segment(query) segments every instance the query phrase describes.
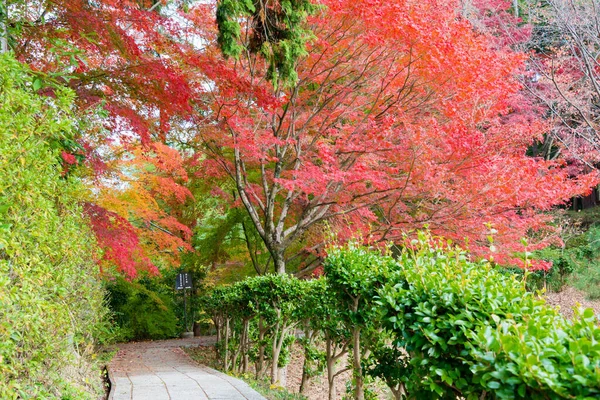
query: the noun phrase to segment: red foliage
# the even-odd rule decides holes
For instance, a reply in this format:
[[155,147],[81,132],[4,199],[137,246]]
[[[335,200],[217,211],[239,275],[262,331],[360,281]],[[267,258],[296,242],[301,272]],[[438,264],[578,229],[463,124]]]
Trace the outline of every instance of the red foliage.
[[[299,82],[295,87],[275,90],[265,78],[266,64],[256,56],[226,61],[216,49],[213,5],[198,4],[180,20],[147,9],[147,2],[107,0],[59,0],[46,3],[48,19],[33,17],[15,51],[18,56],[43,72],[68,71],[74,77],[67,84],[76,90],[81,108],[92,108],[104,100],[111,117],[105,122],[110,134],[123,141],[132,136],[141,139],[148,154],[139,153],[135,161],[152,164],[155,171],[139,175],[129,194],[138,201],[126,206],[123,199],[109,199],[117,214],[86,206],[109,260],[119,260],[120,268],[130,275],[136,258],[146,263],[127,220],[131,211],[146,222],[159,223],[183,243],[191,232],[174,217],[189,194],[183,183],[187,176],[173,150],[165,145],[174,120],[193,134],[198,148],[206,153],[197,157],[200,175],[217,181],[226,176],[235,182],[236,196],[220,191],[233,202],[242,202],[270,251],[283,254],[297,240],[319,242],[323,229],[310,230],[328,220],[341,241],[360,233],[371,241],[401,240],[402,232],[428,225],[435,233],[461,241],[466,237],[476,254],[489,256],[487,237],[490,225],[494,228],[498,262],[512,262],[522,236],[533,236],[532,248],[545,245],[555,238],[545,211],[586,190],[596,179],[588,175],[571,181],[563,164],[525,157],[527,146],[544,132],[545,127],[528,109],[515,76],[523,72],[523,56],[511,52],[496,31],[511,16],[504,11],[482,21],[486,29],[474,30],[471,23],[457,14],[458,0],[323,0],[323,12],[308,19],[316,37],[298,63]],[[506,11],[507,1],[487,0],[482,12],[494,7]],[[149,243],[161,243],[160,231],[147,230]],[[122,236],[133,252],[127,251],[107,233]],[[202,41],[202,48],[182,39],[192,37]]]
[[82,109],[93,108],[102,104],[111,114],[105,123],[113,136],[122,133],[121,140],[128,137],[140,138],[147,143],[163,136],[171,117],[187,117],[192,110],[191,103],[198,91],[194,86],[189,66],[197,64],[197,56],[189,44],[173,38],[194,34],[193,25],[184,26],[176,19],[147,6],[147,2],[128,0],[102,0],[92,2],[85,0],[42,1],[39,8],[26,6],[21,15],[26,21],[25,27],[14,49],[17,56],[37,70],[69,76],[68,85],[78,93],[77,101]]
[[[136,253],[139,257],[139,264],[142,269],[147,269],[147,261],[151,260],[159,265],[179,266],[179,255],[182,250],[189,251],[193,250],[189,243],[192,235],[191,228],[180,222],[182,206],[192,195],[184,185],[187,180],[187,174],[182,165],[183,161],[178,152],[160,143],[155,143],[148,146],[128,146],[125,158],[119,160],[113,167],[111,179],[97,182],[95,203],[126,221],[113,226],[114,229],[123,228],[121,235],[128,237],[134,235],[138,241]],[[105,239],[99,238],[100,242],[110,245],[117,242],[107,243]],[[127,268],[135,268],[136,264],[128,263]],[[116,152],[121,153],[124,148],[118,147]]]
[[152,274],[157,274],[158,270],[154,264],[145,256],[134,227],[124,218],[117,214],[92,203],[84,203],[84,211],[90,220],[92,228],[98,240],[99,244],[104,249],[104,255],[101,261],[107,261],[117,266],[118,271],[124,274],[129,278],[134,278],[140,269],[146,270]]
[[77,163],[77,161],[76,157],[72,154],[62,151],[61,153],[61,157],[65,163],[69,165],[73,165]]
[[595,176],[582,176],[573,181],[562,164],[526,157],[527,147],[544,133],[545,125],[526,107],[516,76],[523,71],[524,56],[512,52],[485,33],[474,32],[471,23],[456,16],[457,2],[449,1],[324,0],[325,12],[310,19],[316,38],[298,64],[299,82],[295,88],[275,91],[264,78],[264,64],[254,59],[229,62],[216,58],[205,71],[212,110],[198,137],[209,151],[200,173],[210,178],[219,172],[234,179],[240,197],[270,250],[285,252],[292,242],[306,234],[311,226],[329,220],[341,241],[360,233],[372,241],[401,240],[402,233],[427,225],[434,233],[460,241],[469,240],[471,249],[480,256],[489,256],[488,226],[495,228],[495,260],[504,263],[517,263],[512,254],[523,250],[519,239],[530,236],[530,249],[543,247],[557,238],[546,211],[585,191],[597,181]]

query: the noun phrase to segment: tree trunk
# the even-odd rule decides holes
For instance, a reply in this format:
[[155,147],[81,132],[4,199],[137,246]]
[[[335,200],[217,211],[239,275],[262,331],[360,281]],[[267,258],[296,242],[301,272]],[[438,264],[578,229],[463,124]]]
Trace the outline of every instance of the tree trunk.
[[222,339],[222,324],[219,317],[214,317],[213,320],[216,330],[216,341],[217,345],[215,347],[215,356],[218,362],[220,359],[219,345]]
[[245,320],[244,322],[243,331],[243,335],[244,341],[243,339],[242,362],[242,373],[246,374],[248,370],[248,361],[249,355],[248,357],[249,345],[249,326],[250,320]]
[[360,344],[360,329],[355,328],[352,332],[353,348],[353,362],[354,376],[356,385],[355,390],[355,400],[364,400],[364,382],[361,363],[362,359]]
[[225,371],[229,371],[229,353],[228,349],[229,345],[230,323],[230,322],[229,318],[226,319],[225,336],[225,342],[224,347],[225,345],[224,354],[224,367]]
[[302,376],[299,391],[300,394],[305,394],[306,390],[308,389],[308,385],[310,378],[308,371],[309,367],[310,368],[309,364],[310,362],[307,356],[307,351],[305,351],[304,363],[303,364]]
[[278,376],[278,366],[279,352],[277,344],[278,341],[276,336],[273,340],[272,345],[272,354],[271,375],[271,384],[277,384]]
[[285,274],[286,270],[284,252],[283,250],[276,249],[271,252],[271,253],[273,257],[275,272],[278,274]]
[[313,332],[305,325],[304,332],[305,347],[304,352],[304,360],[302,373],[302,377],[300,386],[299,391],[300,394],[304,394],[308,387],[308,383],[310,379],[309,370],[311,366],[311,361],[309,358],[309,349],[312,344],[313,340]]
[[328,390],[328,400],[335,400],[336,396],[335,379],[336,369],[335,364],[336,360],[332,350],[332,346],[331,339],[326,339],[326,358],[327,368]]
[[306,362],[307,364],[306,357],[304,363],[303,367],[303,371],[300,385],[299,389],[299,393],[304,395],[308,387],[308,383],[309,379],[307,371],[306,372],[307,367]]
[[259,333],[258,341],[259,343],[258,355],[256,365],[256,379],[258,380],[263,377],[264,373],[264,360],[265,350],[264,337],[266,330],[263,325],[264,323],[262,316],[261,318],[260,316],[258,325]]
[[278,381],[278,364],[279,356],[281,348],[279,344],[280,340],[280,335],[282,339],[284,334],[283,323],[281,320],[281,313],[279,309],[276,309],[277,321],[273,334],[272,345],[272,353],[271,376],[271,384],[276,384]]

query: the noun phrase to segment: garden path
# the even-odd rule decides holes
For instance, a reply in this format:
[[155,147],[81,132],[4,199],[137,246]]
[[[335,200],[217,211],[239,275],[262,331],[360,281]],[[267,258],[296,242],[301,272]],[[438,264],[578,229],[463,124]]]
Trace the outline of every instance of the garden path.
[[109,396],[109,400],[240,400],[265,400],[262,396],[242,381],[205,366],[198,365],[185,354],[181,347],[186,347],[213,344],[215,339],[208,337],[130,343],[119,345],[119,351],[112,360],[108,368],[112,387]]

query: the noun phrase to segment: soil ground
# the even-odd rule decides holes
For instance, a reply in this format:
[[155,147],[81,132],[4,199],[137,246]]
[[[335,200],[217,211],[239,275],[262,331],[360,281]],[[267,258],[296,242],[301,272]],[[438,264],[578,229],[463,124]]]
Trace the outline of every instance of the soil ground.
[[545,294],[548,303],[555,306],[559,306],[560,312],[568,318],[572,318],[573,314],[573,307],[575,307],[579,304],[584,308],[592,308],[597,315],[600,315],[600,300],[590,300],[586,298],[585,293],[572,287],[566,287],[563,291],[556,293],[549,292]]
[[[302,370],[304,358],[301,346],[297,342],[292,346],[291,359],[287,367],[287,373],[286,390],[291,393],[298,393],[302,376]],[[310,400],[320,400],[327,399],[328,395],[328,386],[326,376],[324,375],[312,378],[304,395]],[[200,363],[215,367],[214,346],[200,346],[186,349],[187,353],[191,353],[193,359]],[[346,384],[351,380],[351,372],[347,371],[336,377],[336,399],[342,399],[346,391]],[[344,369],[347,361],[344,357],[339,364],[338,369]]]

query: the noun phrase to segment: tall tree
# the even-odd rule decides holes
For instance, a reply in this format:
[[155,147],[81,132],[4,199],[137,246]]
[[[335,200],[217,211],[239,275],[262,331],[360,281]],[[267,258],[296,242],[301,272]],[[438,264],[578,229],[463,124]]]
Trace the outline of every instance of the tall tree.
[[587,189],[594,179],[590,175],[573,182],[559,164],[526,157],[527,146],[543,132],[543,123],[515,112],[521,99],[516,75],[522,70],[523,57],[493,44],[485,35],[477,34],[466,20],[457,18],[457,1],[344,2],[323,0],[321,12],[305,20],[314,37],[307,44],[307,53],[295,59],[298,79],[287,86],[273,86],[269,78],[270,60],[262,58],[252,45],[257,26],[252,15],[246,15],[237,45],[242,49],[235,60],[221,60],[216,56],[211,68],[205,70],[209,110],[198,129],[197,140],[204,150],[200,157],[203,177],[226,175],[234,182],[237,194],[270,253],[278,273],[286,272],[286,260],[295,255],[289,251],[293,243],[304,239],[309,230],[328,221],[341,241],[359,232],[373,241],[400,240],[402,232],[427,224],[434,232],[456,239],[468,238],[474,251],[481,255],[490,255],[486,224],[495,230],[496,261],[516,262],[510,255],[518,249],[519,238],[536,231],[533,247],[546,245],[552,236],[547,216],[539,213]]
[[[551,137],[557,145],[565,151],[564,157],[573,159],[592,167],[600,161],[600,113],[598,108],[600,99],[600,39],[598,34],[600,27],[598,16],[600,4],[597,0],[587,0],[578,2],[558,0],[550,0],[545,2],[543,7],[538,8],[533,22],[536,26],[530,45],[535,51],[529,64],[533,75],[527,85],[536,99],[548,109],[554,124]],[[555,150],[551,155],[556,156]]]
[[185,185],[189,177],[182,164],[183,160],[177,151],[157,141],[151,145],[131,147],[124,155],[119,155],[115,161],[117,165],[110,169],[111,173],[104,175],[102,180],[96,180],[94,190],[95,194],[85,208],[86,214],[90,217],[93,229],[100,243],[105,250],[104,261],[117,266],[118,270],[129,277],[134,277],[138,270],[145,269],[152,273],[159,273],[158,265],[164,268],[179,266],[179,252],[193,250],[190,245],[191,233],[190,227],[180,222],[183,218],[180,213],[183,204],[192,199],[190,192]]
[[[177,18],[182,2],[149,1],[118,1],[106,0],[91,2],[86,0],[52,1],[5,0],[1,15],[8,29],[3,37],[18,59],[31,65],[38,74],[34,87],[43,94],[52,96],[56,84],[67,86],[76,92],[77,114],[81,120],[79,135],[64,144],[63,158],[70,171],[76,164],[89,166],[92,185],[116,179],[124,179],[122,186],[129,186],[129,192],[122,187],[109,195],[106,186],[85,208],[100,243],[106,250],[104,258],[117,264],[118,269],[132,277],[138,269],[156,269],[150,259],[169,250],[170,254],[189,247],[188,243],[178,243],[179,239],[189,238],[189,228],[179,225],[174,207],[164,202],[166,197],[181,197],[181,183],[157,165],[138,174],[123,174],[123,168],[133,168],[131,158],[136,153],[135,162],[153,164],[147,155],[164,154],[171,120],[183,121],[192,113],[191,97],[195,92],[186,68],[198,61],[197,54],[189,43],[182,39],[187,35],[196,35],[191,29],[195,24],[185,24]],[[132,193],[132,187],[142,188],[135,198],[128,198],[129,207],[115,199]],[[123,160],[106,159],[119,146]],[[163,163],[179,160],[179,155],[169,154],[170,159],[162,158]]]

